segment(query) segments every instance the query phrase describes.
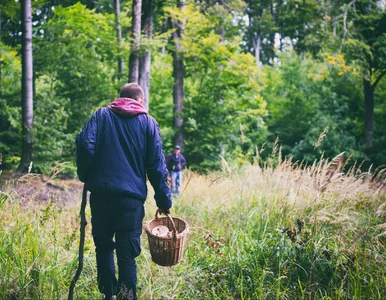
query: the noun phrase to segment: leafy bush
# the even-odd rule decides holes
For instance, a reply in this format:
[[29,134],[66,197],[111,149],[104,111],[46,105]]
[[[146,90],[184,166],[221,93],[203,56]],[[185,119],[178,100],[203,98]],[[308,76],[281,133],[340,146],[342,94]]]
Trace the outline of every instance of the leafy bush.
[[[304,160],[311,162],[319,157],[323,151],[325,157],[332,157],[344,151],[352,155],[354,161],[364,159],[362,136],[363,123],[362,118],[363,112],[362,97],[360,89],[360,78],[353,68],[346,66],[342,56],[326,55],[325,62],[320,62],[310,59],[302,59],[298,56],[288,53],[281,56],[281,64],[274,67],[266,67],[267,77],[267,85],[261,94],[267,100],[269,115],[266,121],[268,127],[270,144],[278,137],[282,146],[282,154],[287,155],[292,155],[295,160]],[[318,139],[324,131],[325,136],[317,146]]]

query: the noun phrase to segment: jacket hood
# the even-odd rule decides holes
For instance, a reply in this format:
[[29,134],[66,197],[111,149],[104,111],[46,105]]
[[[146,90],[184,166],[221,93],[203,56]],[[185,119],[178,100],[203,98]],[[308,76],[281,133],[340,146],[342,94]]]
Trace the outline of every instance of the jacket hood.
[[125,117],[129,117],[134,116],[140,114],[146,114],[148,113],[145,107],[140,103],[133,99],[129,98],[118,98],[107,107],[119,115]]

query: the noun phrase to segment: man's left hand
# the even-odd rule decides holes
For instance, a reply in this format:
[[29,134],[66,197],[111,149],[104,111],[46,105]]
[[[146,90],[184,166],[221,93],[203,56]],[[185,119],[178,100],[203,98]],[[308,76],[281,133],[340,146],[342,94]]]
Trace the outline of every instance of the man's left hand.
[[165,210],[161,209],[159,209],[159,213],[161,214],[165,214],[166,215],[170,214],[170,209]]

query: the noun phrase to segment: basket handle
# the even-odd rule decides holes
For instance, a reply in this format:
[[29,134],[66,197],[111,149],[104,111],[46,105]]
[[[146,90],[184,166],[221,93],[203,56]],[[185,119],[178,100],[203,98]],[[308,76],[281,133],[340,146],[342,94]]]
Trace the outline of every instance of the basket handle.
[[[174,221],[170,214],[166,214],[166,215],[169,219],[171,222],[173,227],[174,237],[176,240],[177,236],[177,229],[175,225]],[[158,219],[160,214],[160,209],[157,209],[156,213],[155,218]]]

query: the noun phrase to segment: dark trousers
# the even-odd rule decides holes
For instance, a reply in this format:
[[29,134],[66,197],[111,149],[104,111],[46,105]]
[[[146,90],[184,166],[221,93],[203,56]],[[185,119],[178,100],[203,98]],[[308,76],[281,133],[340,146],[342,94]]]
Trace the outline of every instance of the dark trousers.
[[[98,286],[101,293],[105,294],[106,299],[110,299],[112,295],[118,295],[118,299],[136,299],[136,285],[137,279],[135,258],[141,253],[140,242],[140,236],[142,232],[142,224],[144,216],[144,206],[142,201],[125,196],[100,193],[91,193],[90,202],[92,221],[92,232],[96,250],[96,256],[98,279]],[[115,272],[114,253],[114,249],[116,249],[118,267],[119,272],[117,281]],[[115,242],[113,239],[115,234]]]

